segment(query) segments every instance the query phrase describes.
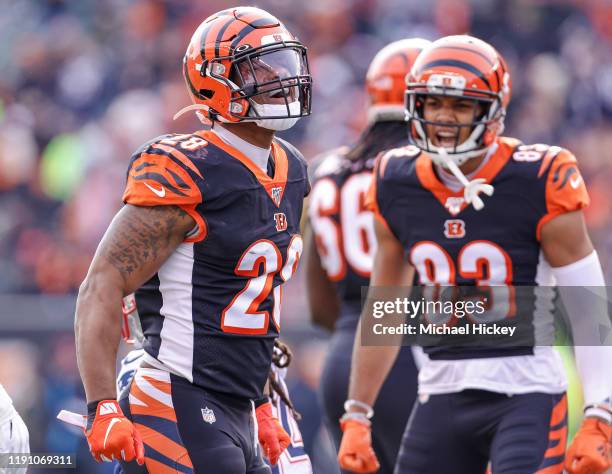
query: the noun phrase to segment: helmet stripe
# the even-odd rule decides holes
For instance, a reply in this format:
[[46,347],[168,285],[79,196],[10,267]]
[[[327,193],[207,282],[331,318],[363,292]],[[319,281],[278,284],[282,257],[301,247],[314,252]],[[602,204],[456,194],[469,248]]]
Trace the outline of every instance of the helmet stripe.
[[466,62],[457,60],[443,59],[435,60],[421,66],[419,72],[427,69],[439,66],[449,66],[454,67],[465,70],[473,74],[483,81],[488,88],[492,90],[491,86],[489,82],[482,72],[474,66]]
[[209,22],[208,24],[203,27],[200,36],[200,54],[203,59],[205,56],[205,47],[206,41],[205,41],[209,31],[212,27],[214,24],[214,22]]
[[440,50],[443,49],[459,50],[469,52],[477,55],[484,59],[490,66],[494,66],[495,62],[488,56],[484,54],[477,50],[471,49],[466,47],[454,46],[448,46],[444,45],[439,48]]
[[246,9],[236,9],[235,14],[236,18],[245,23],[250,25],[255,28],[267,26],[281,26],[281,25],[278,19],[264,10],[256,9],[247,7]]
[[218,33],[216,38],[215,45],[215,57],[218,57],[220,52],[220,43],[223,37],[223,35],[229,26],[236,21],[234,17],[232,16],[221,28]]
[[[208,46],[209,54],[213,52],[209,49],[216,43],[217,36],[219,31],[225,27],[226,23],[222,23],[217,17],[216,21],[212,21],[203,29],[201,37],[201,41],[200,45],[202,58],[205,59],[213,59],[206,57],[206,49]],[[235,20],[233,16],[230,16],[228,22],[232,22]],[[215,50],[216,53],[216,47]]]
[[233,40],[231,44],[231,48],[232,50],[239,46],[240,42],[250,33],[255,29],[248,24],[236,35],[236,36],[234,40]]
[[188,70],[187,61],[183,61],[183,69],[184,77],[192,94],[201,100],[206,100],[206,97],[201,94],[194,86],[189,76]]

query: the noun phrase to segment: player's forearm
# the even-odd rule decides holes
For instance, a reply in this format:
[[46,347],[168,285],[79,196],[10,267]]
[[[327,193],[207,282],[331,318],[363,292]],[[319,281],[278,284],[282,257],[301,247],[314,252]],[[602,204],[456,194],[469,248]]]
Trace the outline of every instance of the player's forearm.
[[314,241],[313,233],[311,228],[307,228],[305,236],[306,262],[306,288],[312,323],[332,331],[334,330],[335,324],[340,312],[340,305],[335,286],[329,279],[322,265],[320,257]]
[[122,291],[120,287],[109,282],[102,276],[88,276],[81,286],[77,301],[75,320],[75,335],[78,367],[84,386],[88,402],[104,399],[112,399],[116,397],[115,378],[117,349],[119,344],[121,329],[120,322]]
[[349,399],[357,400],[373,406],[383,384],[396,359],[399,352],[399,345],[379,346],[365,346],[361,344],[361,322],[358,327],[354,345],[349,388]]
[[[373,321],[374,303],[379,302],[394,301],[409,294],[414,274],[414,268],[404,260],[403,249],[399,242],[382,223],[376,220],[375,227],[378,244],[378,248],[374,259],[373,270],[367,298],[363,308],[354,343],[349,390],[349,398],[373,405],[383,384],[397,357],[404,338],[400,335],[389,335],[385,340],[385,346],[370,346],[362,345],[362,328],[365,324],[365,332],[369,332]],[[407,315],[402,313],[392,315],[398,324],[403,324]]]
[[[582,383],[585,407],[604,405],[609,409],[612,398],[612,378],[608,363],[612,358],[612,348],[601,338],[606,336],[610,325],[605,281],[597,253],[593,250],[589,255],[570,264],[552,269],[559,288],[560,295],[568,316],[572,331],[575,346],[574,349],[577,369]],[[612,415],[608,411],[595,408],[590,408],[584,413],[588,416],[600,416],[608,421],[612,420]]]

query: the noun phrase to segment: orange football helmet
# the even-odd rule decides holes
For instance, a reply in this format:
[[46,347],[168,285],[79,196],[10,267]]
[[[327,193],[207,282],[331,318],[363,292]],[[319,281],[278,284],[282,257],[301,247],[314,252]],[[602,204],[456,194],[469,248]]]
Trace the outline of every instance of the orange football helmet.
[[221,11],[208,17],[195,31],[188,46],[183,63],[183,74],[192,100],[194,104],[181,110],[177,115],[189,110],[203,111],[206,118],[213,121],[231,122],[256,121],[261,126],[275,122],[293,125],[299,118],[310,114],[312,78],[309,71],[306,49],[277,18],[265,11],[254,7],[237,7]]
[[484,105],[483,111],[471,124],[461,125],[450,123],[435,123],[447,127],[470,127],[472,133],[463,143],[456,143],[454,147],[445,147],[443,151],[459,166],[471,157],[478,156],[485,152],[494,141],[497,135],[503,132],[505,115],[511,94],[511,79],[506,63],[500,54],[489,44],[479,39],[465,35],[444,37],[434,42],[419,55],[407,79],[406,104],[406,112],[412,138],[417,146],[430,154],[433,160],[442,163],[439,147],[434,146],[426,133],[425,125],[434,123],[426,121],[423,117],[424,99],[429,95],[446,96],[473,99]]
[[406,87],[406,77],[420,52],[431,43],[427,40],[419,38],[412,38],[392,42],[380,50],[375,56],[369,66],[366,77],[366,87],[369,99],[368,122],[401,120],[405,119],[404,98]]

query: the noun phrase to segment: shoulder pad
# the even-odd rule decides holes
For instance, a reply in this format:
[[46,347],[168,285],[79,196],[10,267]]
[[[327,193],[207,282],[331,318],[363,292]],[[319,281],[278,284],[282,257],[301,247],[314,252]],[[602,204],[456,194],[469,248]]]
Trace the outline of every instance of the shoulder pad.
[[194,163],[190,152],[207,145],[206,141],[199,137],[191,134],[185,135],[172,134],[162,136],[141,146],[131,159],[128,168],[126,189],[123,198],[125,203],[144,206],[165,205],[193,206],[201,202],[202,198],[197,181],[204,179]]
[[391,163],[397,165],[414,160],[422,154],[422,150],[413,145],[408,145],[406,146],[390,149],[380,153],[377,159],[378,164],[376,165],[377,172],[381,179],[387,178],[387,169]]
[[334,174],[340,172],[343,168],[342,166],[345,156],[349,149],[349,147],[343,146],[321,153],[314,158],[310,167],[311,173],[314,179],[318,179],[322,177]]
[[287,141],[278,137],[275,137],[275,141],[283,147],[288,152],[299,160],[306,164],[306,161],[303,155],[297,148]]

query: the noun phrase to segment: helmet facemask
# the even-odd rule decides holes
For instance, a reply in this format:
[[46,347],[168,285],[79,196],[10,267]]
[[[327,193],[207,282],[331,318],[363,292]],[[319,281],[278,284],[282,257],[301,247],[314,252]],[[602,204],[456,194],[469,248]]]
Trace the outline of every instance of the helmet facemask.
[[225,82],[231,89],[228,115],[240,121],[252,121],[264,128],[275,130],[283,130],[289,128],[302,117],[310,114],[311,100],[311,78],[308,67],[306,49],[300,44],[278,43],[257,48],[246,49],[244,53],[240,53],[231,60],[229,74],[224,69],[223,58],[212,60],[208,67],[208,74],[215,79]]

